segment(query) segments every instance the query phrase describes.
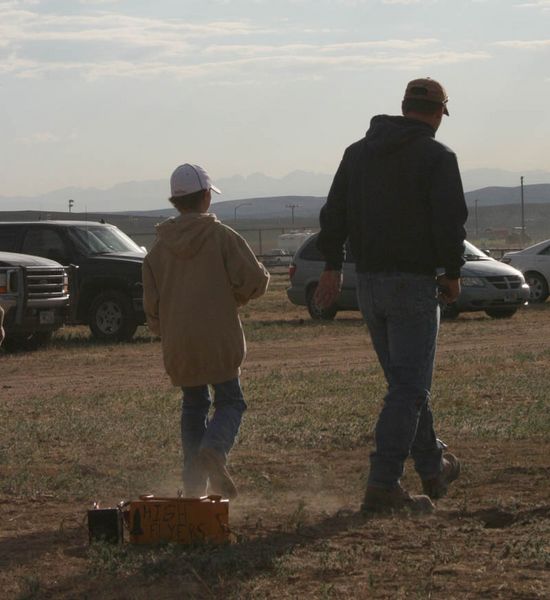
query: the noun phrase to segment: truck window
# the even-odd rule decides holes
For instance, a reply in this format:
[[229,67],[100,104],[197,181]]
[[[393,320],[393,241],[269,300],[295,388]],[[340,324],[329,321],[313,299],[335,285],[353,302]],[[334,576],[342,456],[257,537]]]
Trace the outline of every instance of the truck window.
[[104,254],[122,252],[134,252],[143,253],[140,247],[135,244],[131,238],[115,227],[99,226],[90,225],[86,227],[75,227],[70,229],[70,235],[72,239],[84,254]]
[[40,256],[61,262],[68,260],[69,253],[68,253],[64,242],[59,233],[53,229],[49,228],[36,227],[32,227],[27,230],[24,237],[21,251],[22,253]]
[[17,252],[17,230],[12,227],[0,227],[0,251],[11,252]]

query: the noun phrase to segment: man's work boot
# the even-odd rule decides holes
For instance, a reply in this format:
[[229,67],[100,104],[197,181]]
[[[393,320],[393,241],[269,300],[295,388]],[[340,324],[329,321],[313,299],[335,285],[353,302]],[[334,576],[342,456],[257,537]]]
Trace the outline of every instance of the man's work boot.
[[204,447],[199,452],[199,458],[202,467],[208,475],[211,493],[220,495],[225,498],[234,499],[238,494],[237,489],[227,469],[225,457],[220,453],[213,449],[208,447]]
[[423,490],[425,494],[434,500],[442,498],[447,494],[448,486],[460,476],[460,463],[456,456],[450,453],[445,453],[442,458],[442,471],[434,478],[422,481]]
[[361,510],[362,514],[377,513],[384,513],[405,510],[419,514],[430,514],[436,509],[428,496],[422,495],[411,495],[398,484],[395,488],[389,489],[372,486],[367,486],[365,495]]

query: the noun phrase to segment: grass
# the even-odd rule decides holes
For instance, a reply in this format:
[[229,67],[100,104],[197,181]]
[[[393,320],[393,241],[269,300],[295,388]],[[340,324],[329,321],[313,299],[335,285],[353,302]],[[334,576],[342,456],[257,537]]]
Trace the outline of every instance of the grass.
[[[128,494],[156,479],[161,469],[173,469],[179,455],[179,392],[163,385],[161,389],[120,390],[116,393],[95,391],[76,401],[72,395],[60,394],[46,400],[40,395],[30,396],[19,409],[24,418],[12,419],[12,405],[0,406],[0,458],[6,472],[0,482],[0,491],[18,495],[40,492],[88,497],[102,482],[109,481],[109,488],[122,486]],[[350,449],[370,445],[374,425],[385,390],[385,383],[376,362],[342,373],[341,369],[275,371],[245,377],[243,385],[249,408],[239,443],[240,448],[251,449],[260,445],[265,449]],[[550,368],[550,352],[544,348],[538,351],[520,352],[510,348],[488,358],[469,353],[460,359],[460,376],[449,377],[437,371],[433,393],[438,425],[443,432],[484,439],[533,439],[545,437],[550,429],[550,404],[546,378],[539,376]],[[356,325],[345,322],[319,327],[310,326],[321,339],[335,330],[342,336]],[[84,365],[94,365],[105,359],[104,352],[85,356]],[[279,331],[289,331],[284,323]],[[444,362],[454,362],[450,356]]]
[[162,456],[178,456],[179,446],[176,433],[179,427],[178,414],[179,398],[170,390],[169,394],[161,392],[125,392],[117,394],[98,392],[78,401],[67,395],[57,395],[46,400],[40,396],[27,397],[24,418],[9,420],[10,407],[0,409],[0,436],[3,441],[0,457],[7,473],[0,481],[0,491],[17,495],[38,494],[54,494],[62,497],[91,498],[103,487],[121,489],[132,494],[153,479],[158,478],[158,473],[166,464]]
[[338,337],[346,337],[350,335],[360,336],[365,334],[365,327],[359,318],[352,318],[336,322],[321,323],[310,320],[298,319],[276,321],[262,320],[244,320],[244,325],[247,341],[252,342],[266,342],[286,340],[292,340],[292,342],[307,341],[313,339],[319,339],[327,335]]
[[[547,460],[544,456],[550,424],[548,318],[547,307],[521,313],[506,323],[474,314],[442,325],[432,400],[440,437],[456,444],[467,465],[452,498],[443,501],[439,516],[424,520],[408,516],[364,520],[355,511],[364,486],[375,421],[385,392],[385,383],[369,343],[365,327],[354,312],[332,323],[315,323],[284,299],[285,278],[276,276],[267,297],[243,309],[242,318],[250,349],[242,381],[248,408],[231,463],[243,496],[232,507],[231,522],[240,543],[221,547],[185,547],[172,545],[144,548],[95,544],[88,548],[82,528],[69,528],[66,538],[43,534],[46,523],[55,509],[78,522],[93,499],[108,502],[150,491],[174,494],[180,484],[179,391],[170,386],[160,364],[160,343],[143,327],[132,344],[105,345],[93,342],[84,328],[62,330],[49,350],[1,357],[4,399],[0,406],[0,495],[8,528],[0,539],[0,551],[10,566],[0,580],[18,599],[79,597],[104,600],[118,598],[346,598],[544,598],[550,564]],[[419,487],[413,471],[407,470],[405,484]]]
[[[130,495],[156,481],[163,470],[176,473],[179,456],[179,392],[167,387],[162,389],[120,391],[116,394],[97,391],[75,401],[74,397],[63,393],[45,400],[40,394],[26,398],[21,418],[13,420],[10,405],[0,406],[0,457],[4,470],[0,491],[11,494],[54,494],[62,497],[89,498],[101,488],[122,489]],[[385,390],[385,383],[376,364],[370,364],[363,369],[344,372],[338,370],[273,372],[245,378],[243,385],[249,407],[237,446],[246,452],[262,446],[263,451],[330,450],[355,449],[370,446],[372,432]],[[461,360],[461,370],[470,374],[465,378],[435,377],[434,403],[438,426],[442,433],[480,439],[544,439],[550,429],[550,400],[545,379],[540,379],[540,368],[548,369],[549,353],[545,349],[526,362],[522,353],[507,357],[507,369],[503,372],[496,361],[482,365],[474,355]]]

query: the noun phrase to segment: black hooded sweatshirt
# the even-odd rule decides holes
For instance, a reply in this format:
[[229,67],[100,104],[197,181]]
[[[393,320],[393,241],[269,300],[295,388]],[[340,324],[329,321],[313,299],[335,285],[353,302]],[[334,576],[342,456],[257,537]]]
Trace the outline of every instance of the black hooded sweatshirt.
[[365,137],[347,148],[333,181],[327,200],[320,213],[321,231],[316,245],[325,257],[327,269],[341,269],[344,253],[344,242],[348,238],[358,272],[401,272],[435,275],[437,268],[443,268],[448,278],[458,278],[463,260],[464,225],[467,217],[467,210],[456,157],[452,150],[434,139],[435,131],[429,124],[405,117],[381,115],[374,117]]

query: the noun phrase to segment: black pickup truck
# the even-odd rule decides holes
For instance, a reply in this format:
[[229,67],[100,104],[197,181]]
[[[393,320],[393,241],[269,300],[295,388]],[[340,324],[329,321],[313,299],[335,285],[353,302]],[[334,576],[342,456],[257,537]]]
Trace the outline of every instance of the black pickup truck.
[[64,324],[69,314],[69,275],[66,269],[56,262],[40,257],[4,252],[0,252],[0,305],[5,313],[4,327],[6,335],[3,347],[8,350],[35,349],[49,341],[53,333]]
[[117,341],[128,340],[134,335],[137,326],[146,322],[143,311],[141,270],[145,251],[115,226],[99,222],[79,221],[36,221],[32,222],[0,222],[0,251],[24,253],[48,258],[64,265],[76,265],[76,294],[72,294],[72,324],[85,324],[89,326],[94,336],[101,339]]

